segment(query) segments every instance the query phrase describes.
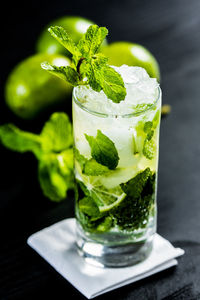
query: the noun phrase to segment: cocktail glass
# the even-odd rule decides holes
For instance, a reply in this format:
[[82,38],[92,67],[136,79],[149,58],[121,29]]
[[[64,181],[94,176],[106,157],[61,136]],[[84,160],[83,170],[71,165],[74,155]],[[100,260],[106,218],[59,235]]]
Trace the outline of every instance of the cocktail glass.
[[[157,178],[159,143],[160,113],[161,107],[161,91],[158,86],[155,91],[155,97],[151,103],[146,104],[142,103],[131,113],[126,114],[113,111],[106,114],[102,108],[90,109],[86,104],[87,95],[91,92],[90,88],[85,87],[82,93],[83,87],[75,87],[73,91],[73,116],[75,167],[76,191],[76,203],[75,207],[77,230],[77,244],[79,253],[90,263],[100,266],[109,267],[120,267],[132,265],[145,259],[151,252],[153,239],[156,229],[157,210],[156,212]],[[101,173],[95,160],[88,137],[92,137],[97,141],[102,135],[112,141],[117,151],[119,159],[117,167]],[[95,96],[94,103],[101,94],[94,91]],[[129,90],[129,95],[134,100],[135,95]],[[97,146],[101,147],[101,143]]]

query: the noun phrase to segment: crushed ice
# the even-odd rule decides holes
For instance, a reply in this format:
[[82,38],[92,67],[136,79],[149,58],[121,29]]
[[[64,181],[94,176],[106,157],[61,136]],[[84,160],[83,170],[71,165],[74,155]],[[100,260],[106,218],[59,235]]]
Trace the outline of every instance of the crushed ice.
[[103,91],[99,92],[95,92],[92,88],[84,86],[79,86],[76,91],[76,94],[79,100],[85,107],[89,109],[100,113],[121,115],[124,114],[134,113],[134,107],[138,104],[146,104],[153,103],[156,101],[158,94],[158,88],[159,84],[155,78],[150,78],[146,70],[140,67],[131,67],[126,65],[122,65],[121,67],[112,67],[119,73],[120,73],[124,81],[127,93],[125,100],[119,103],[115,103],[111,100],[107,98]]

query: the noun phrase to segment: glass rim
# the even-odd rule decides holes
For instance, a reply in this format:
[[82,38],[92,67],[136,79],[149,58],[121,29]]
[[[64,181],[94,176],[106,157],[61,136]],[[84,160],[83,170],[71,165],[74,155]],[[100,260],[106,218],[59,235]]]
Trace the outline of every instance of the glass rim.
[[125,118],[136,117],[146,113],[148,111],[153,110],[156,106],[161,95],[161,90],[159,85],[157,88],[158,94],[156,99],[154,103],[149,107],[138,112],[136,112],[125,114],[113,114],[98,112],[88,108],[83,105],[78,99],[77,94],[76,96],[76,91],[78,87],[74,87],[73,90],[72,95],[75,102],[80,108],[89,113],[100,117],[109,118],[115,118],[120,117]]

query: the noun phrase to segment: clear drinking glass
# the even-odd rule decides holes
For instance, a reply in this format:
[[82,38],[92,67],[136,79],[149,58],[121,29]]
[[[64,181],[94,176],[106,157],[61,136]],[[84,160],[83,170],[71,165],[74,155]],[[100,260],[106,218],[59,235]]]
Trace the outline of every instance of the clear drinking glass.
[[[156,209],[157,177],[159,146],[159,137],[161,102],[161,93],[160,88],[157,88],[157,95],[153,104],[145,107],[140,112],[122,115],[118,114],[106,114],[91,110],[86,107],[79,91],[79,86],[73,89],[73,115],[76,193],[76,204],[77,244],[79,253],[89,262],[99,266],[118,267],[132,265],[145,259],[151,253],[153,237],[156,231]],[[91,149],[85,135],[96,137],[99,130],[110,139],[114,144],[117,150],[119,157],[119,162],[117,168],[105,174],[94,176],[84,174],[83,169],[84,159],[91,160]]]

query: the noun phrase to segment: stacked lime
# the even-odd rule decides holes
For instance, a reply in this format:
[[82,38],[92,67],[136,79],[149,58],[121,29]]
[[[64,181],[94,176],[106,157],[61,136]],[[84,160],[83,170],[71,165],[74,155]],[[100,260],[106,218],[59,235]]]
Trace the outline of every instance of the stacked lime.
[[51,22],[51,23],[46,26],[39,37],[37,42],[36,47],[37,52],[45,53],[54,54],[58,53],[66,55],[70,58],[70,53],[59,43],[50,35],[47,29],[51,26],[60,26],[64,28],[71,37],[76,44],[87,30],[89,26],[94,24],[93,22],[87,19],[81,17],[71,16],[65,16],[52,21]]
[[64,65],[67,66],[71,63],[67,57],[59,55],[42,54],[38,54],[30,57],[26,59],[17,65],[10,74],[5,87],[5,94],[6,102],[10,109],[17,115],[22,118],[26,119],[30,119],[35,117],[40,112],[48,107],[64,101],[71,96],[72,86],[66,82],[61,80],[50,74],[41,68],[41,62],[48,61],[58,66]]
[[137,66],[142,67],[146,70],[150,77],[156,78],[160,81],[160,75],[159,66],[157,61],[153,55],[144,47],[138,44],[127,42],[115,42],[103,47],[102,51],[109,59],[109,61],[108,61],[110,65],[119,66],[125,64],[129,66]]

